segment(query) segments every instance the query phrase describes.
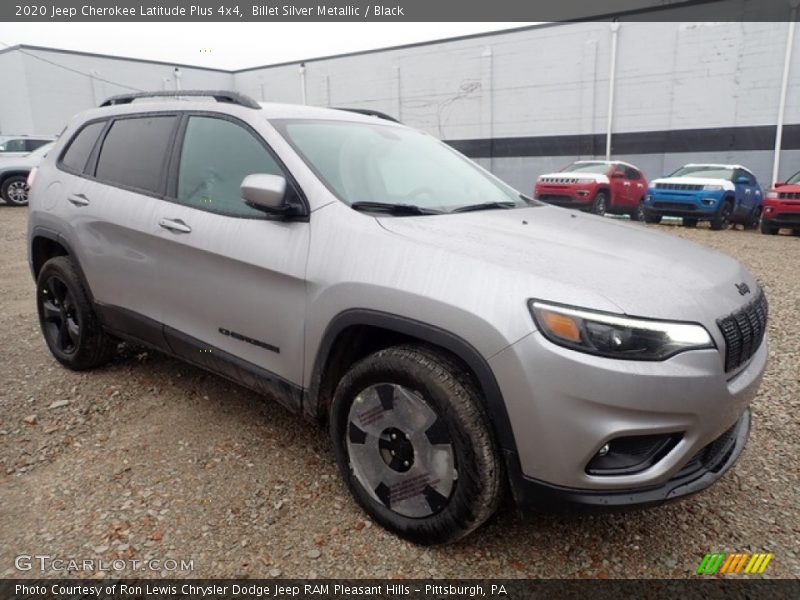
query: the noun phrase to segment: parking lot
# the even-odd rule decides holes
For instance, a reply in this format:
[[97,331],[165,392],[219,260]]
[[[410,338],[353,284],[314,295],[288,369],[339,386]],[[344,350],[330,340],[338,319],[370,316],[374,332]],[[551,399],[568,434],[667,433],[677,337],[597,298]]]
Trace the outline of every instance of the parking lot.
[[753,407],[755,429],[738,465],[712,488],[683,502],[637,512],[608,514],[520,514],[510,502],[484,527],[457,545],[435,548],[416,547],[374,526],[350,499],[338,475],[326,433],[265,399],[215,376],[142,348],[126,347],[113,364],[95,372],[75,373],[62,369],[46,350],[36,320],[32,283],[25,257],[26,210],[0,206],[0,540],[0,572],[4,576],[40,576],[38,569],[20,573],[13,566],[18,555],[43,555],[78,560],[104,558],[193,561],[193,570],[136,572],[136,576],[250,577],[691,577],[706,551],[775,553],[765,576],[800,577],[800,492],[800,425],[796,414],[800,407],[800,238],[738,230],[713,232],[705,226],[688,230],[670,224],[647,225],[715,248],[739,259],[759,279],[769,296],[771,356],[764,382]]

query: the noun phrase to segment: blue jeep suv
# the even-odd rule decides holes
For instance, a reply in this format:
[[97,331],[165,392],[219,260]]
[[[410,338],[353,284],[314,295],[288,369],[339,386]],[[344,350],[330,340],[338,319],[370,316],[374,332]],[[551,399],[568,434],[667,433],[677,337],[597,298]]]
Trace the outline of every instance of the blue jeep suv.
[[652,181],[645,199],[644,210],[645,222],[658,224],[663,216],[682,217],[684,226],[694,228],[700,220],[708,220],[712,230],[724,229],[733,224],[741,224],[745,227],[757,227],[761,217],[763,193],[754,174],[740,165],[689,164],[680,168],[669,176]]

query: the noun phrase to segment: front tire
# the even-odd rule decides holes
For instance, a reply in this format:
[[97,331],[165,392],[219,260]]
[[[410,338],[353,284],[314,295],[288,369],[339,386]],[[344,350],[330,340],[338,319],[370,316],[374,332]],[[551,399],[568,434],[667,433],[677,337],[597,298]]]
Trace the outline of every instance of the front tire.
[[607,212],[608,208],[608,197],[605,191],[599,191],[596,195],[591,208],[591,212],[598,215],[602,216]]
[[55,358],[64,366],[73,370],[85,370],[100,366],[109,361],[116,347],[116,342],[102,329],[82,284],[76,268],[71,259],[65,256],[60,256],[48,260],[41,269],[37,279],[37,289],[36,300],[41,329],[48,347]]
[[26,177],[17,175],[10,177],[4,181],[0,190],[0,195],[5,202],[12,206],[27,206],[28,202],[28,196],[29,190]]
[[331,407],[330,430],[340,471],[350,491],[360,506],[383,527],[415,543],[428,545],[452,542],[465,536],[486,521],[495,511],[501,499],[503,466],[476,389],[468,376],[456,362],[430,349],[414,345],[403,345],[382,350],[360,361],[346,374],[337,387]]
[[725,201],[715,215],[710,219],[710,226],[711,230],[717,231],[729,228],[731,225],[731,218],[733,211],[733,204],[729,201]]
[[769,221],[762,220],[760,226],[760,230],[762,234],[773,235],[777,235],[779,231],[779,227],[774,226],[770,225]]

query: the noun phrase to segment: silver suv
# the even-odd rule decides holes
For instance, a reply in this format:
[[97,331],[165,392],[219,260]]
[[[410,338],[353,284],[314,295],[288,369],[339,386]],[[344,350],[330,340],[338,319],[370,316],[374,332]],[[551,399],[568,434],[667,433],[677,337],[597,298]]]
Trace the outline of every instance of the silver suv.
[[42,331],[53,356],[69,369],[89,369],[110,360],[119,339],[143,343],[273,397],[292,410],[328,426],[342,476],[357,502],[381,525],[417,543],[444,543],[464,536],[492,516],[507,488],[523,506],[626,506],[659,503],[703,490],[728,470],[742,452],[750,430],[750,404],[765,370],[767,305],[759,285],[735,260],[709,249],[647,228],[543,205],[518,193],[443,143],[382,116],[353,111],[258,103],[232,92],[183,92],[180,98],[116,97],[74,118],[33,177],[29,231],[29,255]]

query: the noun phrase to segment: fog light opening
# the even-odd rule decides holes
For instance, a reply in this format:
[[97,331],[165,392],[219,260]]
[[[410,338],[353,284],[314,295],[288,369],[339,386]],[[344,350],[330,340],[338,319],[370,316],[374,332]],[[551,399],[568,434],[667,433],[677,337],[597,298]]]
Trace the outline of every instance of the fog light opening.
[[607,476],[616,475],[630,475],[646,470],[661,460],[675,447],[682,437],[682,433],[670,433],[664,434],[618,437],[604,444],[586,466],[586,472],[591,475]]

